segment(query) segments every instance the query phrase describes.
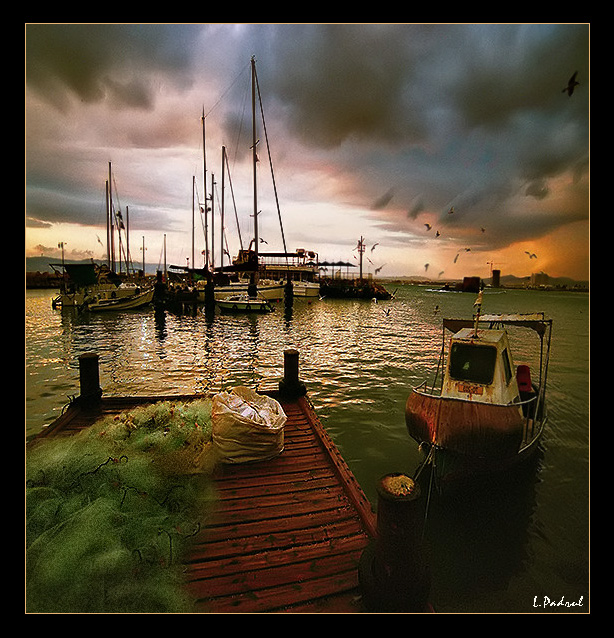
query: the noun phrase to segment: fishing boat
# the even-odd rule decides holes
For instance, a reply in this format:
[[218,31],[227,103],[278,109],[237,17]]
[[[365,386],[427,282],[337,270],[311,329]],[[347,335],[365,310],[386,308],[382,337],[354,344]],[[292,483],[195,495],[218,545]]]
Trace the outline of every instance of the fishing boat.
[[84,305],[86,309],[94,312],[113,311],[128,310],[141,308],[151,303],[154,297],[154,288],[152,287],[143,291],[143,290],[126,297],[121,297],[109,298],[102,296],[96,296],[86,299]]
[[[439,489],[459,479],[481,476],[509,468],[528,457],[536,450],[547,420],[545,397],[549,360],[552,323],[543,313],[480,315],[481,299],[480,293],[476,317],[468,320],[444,319],[442,348],[435,378],[430,387],[426,382],[413,389],[406,402],[405,416],[408,432],[428,454],[424,465],[431,465],[434,477]],[[539,345],[530,352],[536,368],[532,371],[528,363],[514,364],[510,347],[509,331],[512,326],[532,331],[537,338],[531,339]],[[446,330],[452,333],[445,356]],[[438,384],[439,371],[443,371]],[[523,353],[528,351],[523,343]]]
[[246,294],[235,294],[216,301],[221,310],[227,312],[259,312],[257,313],[271,312],[273,308],[267,299],[260,297],[251,297]]

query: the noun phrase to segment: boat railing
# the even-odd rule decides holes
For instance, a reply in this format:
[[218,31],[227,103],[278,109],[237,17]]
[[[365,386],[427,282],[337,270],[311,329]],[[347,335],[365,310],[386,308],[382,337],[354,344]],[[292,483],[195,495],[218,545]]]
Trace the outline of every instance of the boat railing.
[[[513,405],[522,409],[524,415],[529,415],[531,419],[535,417],[530,416],[537,414],[538,408],[541,403],[541,396],[539,392],[526,399],[522,400],[513,401],[509,403],[491,404],[494,405],[508,406]],[[441,388],[429,385],[426,380],[419,385],[414,387],[413,391],[419,394],[451,400],[468,401],[471,399],[460,397],[454,397],[442,395]],[[530,410],[530,406],[534,408]],[[530,404],[535,404],[534,407]]]

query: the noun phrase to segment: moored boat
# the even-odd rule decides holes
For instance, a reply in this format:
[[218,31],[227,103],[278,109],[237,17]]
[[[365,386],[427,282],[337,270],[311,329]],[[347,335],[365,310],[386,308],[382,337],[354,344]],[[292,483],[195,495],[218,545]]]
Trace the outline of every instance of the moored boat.
[[[247,295],[250,284],[248,280],[241,280],[236,282],[229,282],[228,284],[215,286],[214,296],[216,301],[223,301],[230,297],[234,297],[238,295]],[[257,285],[257,293],[258,299],[264,299],[268,301],[278,301],[284,298],[284,284],[279,282],[260,280]]]
[[251,297],[246,294],[235,294],[216,301],[221,310],[227,312],[259,312],[257,313],[271,312],[273,309],[268,300],[261,297]]
[[89,298],[85,300],[85,307],[92,312],[113,311],[136,309],[143,307],[151,303],[154,297],[154,287],[143,290],[126,297],[109,298],[97,296]]
[[[547,420],[545,398],[552,326],[552,320],[545,317],[543,313],[478,315],[472,320],[443,319],[444,342],[435,379],[430,387],[425,382],[412,390],[406,402],[405,417],[409,433],[428,453],[426,462],[431,465],[439,488],[455,480],[478,476],[507,469],[529,456],[536,450]],[[512,326],[529,329],[538,336],[539,349],[534,350],[535,368],[533,372],[526,363],[515,366],[511,352],[508,330]],[[444,351],[446,330],[452,331],[447,356]],[[439,384],[436,378],[443,369]]]

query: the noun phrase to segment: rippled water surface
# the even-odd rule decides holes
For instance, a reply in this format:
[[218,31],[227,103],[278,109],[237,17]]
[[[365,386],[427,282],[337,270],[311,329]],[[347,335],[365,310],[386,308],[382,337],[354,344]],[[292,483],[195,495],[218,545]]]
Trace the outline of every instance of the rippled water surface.
[[[300,373],[320,417],[369,498],[376,504],[375,481],[390,471],[414,472],[422,458],[404,427],[404,405],[410,389],[433,375],[442,341],[441,317],[470,317],[475,295],[406,285],[398,287],[395,300],[377,303],[347,300],[296,301],[289,317],[280,304],[272,314],[254,316],[217,314],[209,321],[199,310],[195,316],[154,313],[153,309],[107,314],[82,314],[50,308],[55,291],[28,291],[26,298],[26,435],[30,437],[58,416],[70,397],[79,393],[78,355],[94,351],[100,355],[100,381],[105,395],[172,394],[215,391],[240,384],[256,387],[278,382],[282,375],[284,348],[293,347],[300,351]],[[512,483],[450,502],[430,499],[424,540],[432,572],[432,599],[439,612],[511,612],[520,613],[587,612],[589,604],[588,553],[589,533],[589,297],[586,293],[486,290],[483,312],[544,312],[554,320],[548,403],[550,419],[537,467]],[[516,339],[516,360],[530,356],[523,340]],[[549,605],[562,602],[580,606]]]

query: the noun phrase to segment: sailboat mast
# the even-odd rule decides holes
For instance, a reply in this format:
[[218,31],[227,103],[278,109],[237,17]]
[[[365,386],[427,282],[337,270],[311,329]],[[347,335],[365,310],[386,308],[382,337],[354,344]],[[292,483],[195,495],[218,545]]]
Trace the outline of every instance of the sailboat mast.
[[215,260],[214,231],[214,200],[215,186],[214,175],[212,172],[211,179],[211,268],[213,269],[215,266]]
[[114,272],[115,270],[115,260],[114,237],[113,203],[112,194],[112,176],[111,161],[108,164],[108,184],[109,204],[109,208],[108,212],[110,221],[110,249],[111,253],[110,264],[110,270]]
[[194,205],[195,197],[195,176],[193,176],[192,185],[192,237],[191,254],[191,258],[192,268],[195,268],[195,249],[194,245],[195,223],[195,203]]
[[223,269],[224,255],[224,218],[225,210],[224,199],[225,177],[225,172],[226,150],[225,146],[222,146],[222,171],[221,194],[221,207],[220,211],[221,217],[220,240],[220,268]]
[[208,226],[208,216],[207,207],[208,209],[207,200],[208,202],[206,179],[207,175],[206,152],[206,144],[205,121],[204,107],[203,106],[202,117],[202,126],[203,148],[203,187],[204,191],[203,196],[204,207],[203,212],[205,219],[205,268],[208,269],[209,263]]
[[111,264],[110,241],[110,208],[109,185],[108,179],[105,184],[106,210],[106,220],[107,260],[107,264],[110,270],[111,268]]
[[256,146],[257,142],[256,135],[256,78],[255,57],[251,57],[252,84],[252,148],[253,170],[253,197],[254,233],[254,246],[256,261],[256,268],[258,265],[258,254],[259,246],[258,227],[257,192],[257,151]]

